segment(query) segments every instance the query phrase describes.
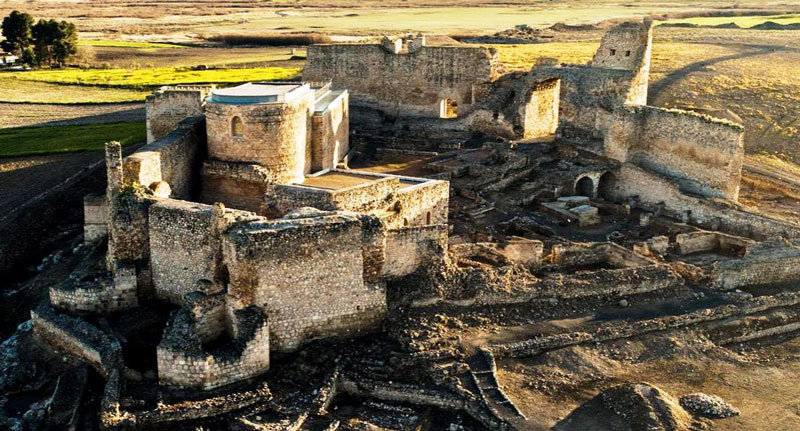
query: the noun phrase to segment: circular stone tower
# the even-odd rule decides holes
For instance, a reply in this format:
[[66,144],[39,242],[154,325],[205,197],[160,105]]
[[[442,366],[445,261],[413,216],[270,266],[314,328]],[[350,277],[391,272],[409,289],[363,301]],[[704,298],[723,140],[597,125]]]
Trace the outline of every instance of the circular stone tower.
[[205,106],[209,158],[229,162],[255,163],[266,168],[272,173],[275,182],[281,184],[303,181],[306,171],[306,153],[311,136],[309,121],[314,102],[314,92],[308,84],[295,83],[273,84],[248,83],[237,87],[214,90]]

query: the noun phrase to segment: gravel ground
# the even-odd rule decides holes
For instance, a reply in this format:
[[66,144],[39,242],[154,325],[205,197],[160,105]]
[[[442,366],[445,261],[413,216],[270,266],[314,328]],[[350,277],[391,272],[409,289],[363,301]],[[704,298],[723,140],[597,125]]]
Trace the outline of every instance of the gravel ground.
[[47,126],[77,124],[93,124],[113,122],[144,121],[145,117],[144,103],[97,104],[83,105],[30,104],[0,103],[0,128],[4,128],[28,126]]

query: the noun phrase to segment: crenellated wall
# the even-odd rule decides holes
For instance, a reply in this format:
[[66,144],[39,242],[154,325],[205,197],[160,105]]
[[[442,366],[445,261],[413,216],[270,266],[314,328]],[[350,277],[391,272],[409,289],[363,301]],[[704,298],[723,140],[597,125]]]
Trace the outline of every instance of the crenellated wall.
[[744,153],[743,136],[744,131],[742,126],[725,121],[715,119],[687,111],[671,110],[647,106],[625,106],[618,109],[604,142],[605,153],[609,157],[636,165],[650,171],[669,176],[683,191],[705,197],[716,197],[737,201]]

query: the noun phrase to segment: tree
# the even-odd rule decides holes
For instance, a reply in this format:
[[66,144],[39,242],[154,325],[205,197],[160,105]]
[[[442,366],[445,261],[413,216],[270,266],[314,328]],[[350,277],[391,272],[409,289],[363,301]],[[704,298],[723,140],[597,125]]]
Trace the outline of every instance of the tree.
[[21,55],[24,49],[30,45],[32,34],[32,28],[34,21],[33,17],[26,13],[22,13],[18,11],[12,11],[8,16],[3,19],[2,24],[2,34],[5,39],[0,44],[0,48],[10,53]]
[[66,62],[67,58],[77,52],[77,31],[76,26],[72,23],[65,21],[46,20],[42,19],[33,26],[31,31],[37,59],[39,63],[55,64],[62,65]]

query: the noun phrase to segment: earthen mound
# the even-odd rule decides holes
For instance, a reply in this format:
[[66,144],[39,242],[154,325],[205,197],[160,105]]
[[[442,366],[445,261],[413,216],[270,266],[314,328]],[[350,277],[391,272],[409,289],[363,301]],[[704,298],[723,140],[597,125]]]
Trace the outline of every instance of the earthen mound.
[[701,393],[693,393],[681,397],[680,401],[680,405],[689,412],[696,416],[714,419],[726,418],[740,415],[739,410],[730,405],[718,396]]
[[598,395],[576,409],[554,427],[554,431],[579,431],[583,430],[604,431],[687,431],[708,429],[705,422],[695,421],[690,414],[681,407],[676,399],[662,390],[648,383],[624,383],[604,390]]

